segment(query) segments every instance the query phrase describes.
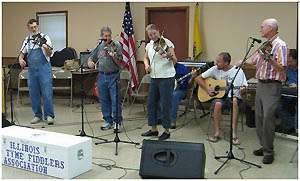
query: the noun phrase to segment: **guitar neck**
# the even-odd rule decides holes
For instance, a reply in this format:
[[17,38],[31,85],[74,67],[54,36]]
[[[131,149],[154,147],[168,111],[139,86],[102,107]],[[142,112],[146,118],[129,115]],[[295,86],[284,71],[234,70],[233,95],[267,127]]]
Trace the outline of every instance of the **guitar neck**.
[[[193,73],[191,70],[191,72],[183,76],[178,79],[177,78],[177,82],[179,82],[191,75]],[[200,68],[202,67],[198,68],[197,67],[196,72],[202,69]]]

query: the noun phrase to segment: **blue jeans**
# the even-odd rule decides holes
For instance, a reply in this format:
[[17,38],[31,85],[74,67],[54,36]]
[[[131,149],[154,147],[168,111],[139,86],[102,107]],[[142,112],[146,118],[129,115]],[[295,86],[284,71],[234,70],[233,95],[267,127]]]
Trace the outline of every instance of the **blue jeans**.
[[[177,113],[178,108],[181,101],[182,100],[185,98],[187,90],[182,90],[178,89],[178,90],[173,91],[172,97],[171,112],[171,123],[176,123]],[[158,111],[158,119],[163,119],[162,116],[162,106],[161,102],[162,104],[161,100],[160,103]]]
[[298,103],[295,104],[295,109],[294,122],[295,129],[298,129]]
[[185,98],[186,94],[186,90],[175,90],[173,93],[172,98],[171,113],[171,122],[174,123],[176,122],[177,115],[177,111],[180,103],[182,99],[183,100]]
[[54,118],[53,101],[52,77],[52,71],[50,62],[48,62],[43,53],[41,48],[37,48],[37,49],[30,50],[28,54],[29,55],[28,60],[28,81],[27,79],[28,84],[30,97],[32,104],[32,109],[35,117],[43,118],[43,115],[41,107],[41,98],[43,99],[44,115],[45,120],[48,116]]
[[[122,114],[120,96],[119,82],[120,80],[120,74],[118,73],[107,75],[100,73],[99,74],[98,82],[97,82],[99,94],[99,101],[101,105],[101,110],[103,115],[103,119],[104,119],[106,123],[108,123],[112,124],[114,122],[119,124],[122,120]],[[118,98],[117,100],[117,96],[118,94]],[[117,117],[117,113],[118,111],[118,115]]]
[[162,125],[165,129],[169,129],[171,125],[171,106],[170,106],[172,102],[172,94],[174,87],[174,77],[170,78],[152,78],[151,80],[148,99],[148,125],[151,126],[156,126],[158,122],[160,105],[161,103],[162,115]]

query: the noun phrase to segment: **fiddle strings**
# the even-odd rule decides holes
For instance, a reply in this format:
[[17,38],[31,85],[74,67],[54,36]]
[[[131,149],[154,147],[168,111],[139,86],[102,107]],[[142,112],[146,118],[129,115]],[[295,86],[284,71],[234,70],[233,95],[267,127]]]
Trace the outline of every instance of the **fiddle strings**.
[[[112,39],[109,43],[108,42],[106,46],[105,44],[104,51],[105,49],[106,53],[113,52],[114,53],[116,49],[116,47],[115,43],[114,43]],[[93,68],[97,69],[97,66],[99,62],[99,58],[95,63],[95,67]],[[108,41],[106,39],[105,38],[104,42]],[[114,46],[115,48],[113,48]]]
[[273,37],[266,41],[260,46],[251,54],[246,58],[246,60],[253,56],[255,53],[260,51],[271,44],[269,43],[273,43],[271,42],[276,38],[278,34],[275,34]]

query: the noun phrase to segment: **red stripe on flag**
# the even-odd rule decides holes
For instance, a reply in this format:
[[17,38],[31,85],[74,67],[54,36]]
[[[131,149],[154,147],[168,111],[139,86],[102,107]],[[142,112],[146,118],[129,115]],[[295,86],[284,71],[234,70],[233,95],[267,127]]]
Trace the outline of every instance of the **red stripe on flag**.
[[122,40],[122,44],[125,44],[128,48],[129,46],[129,44],[127,40],[124,36],[124,33],[122,31],[121,36]]
[[130,57],[127,51],[123,50],[122,52],[124,56],[125,55],[129,60]]

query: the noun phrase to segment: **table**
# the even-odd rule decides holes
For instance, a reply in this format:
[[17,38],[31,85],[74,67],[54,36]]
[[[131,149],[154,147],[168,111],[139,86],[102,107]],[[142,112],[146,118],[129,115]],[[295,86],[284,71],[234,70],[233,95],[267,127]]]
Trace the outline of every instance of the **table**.
[[[87,95],[87,92],[91,90],[93,87],[95,82],[96,82],[99,71],[100,70],[94,69],[83,69],[83,70],[82,74],[80,70],[72,71],[71,70],[72,76],[72,84],[71,82],[72,88],[72,92],[74,92],[75,91],[73,91],[77,84],[80,88],[81,81],[83,78],[83,87],[85,95]],[[73,104],[73,93],[72,93],[71,106],[72,108]]]

